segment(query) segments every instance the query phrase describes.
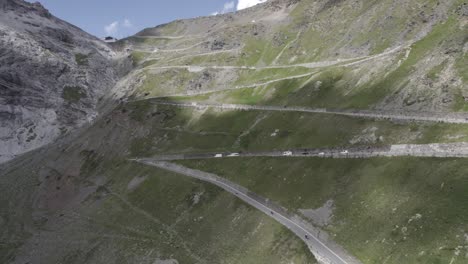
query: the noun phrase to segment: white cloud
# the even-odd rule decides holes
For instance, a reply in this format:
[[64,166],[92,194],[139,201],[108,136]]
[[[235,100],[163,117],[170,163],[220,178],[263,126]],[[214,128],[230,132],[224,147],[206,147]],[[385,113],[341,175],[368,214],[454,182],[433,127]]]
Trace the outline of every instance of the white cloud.
[[260,3],[266,2],[268,0],[238,0],[237,9],[238,10],[240,10],[251,7]]
[[126,17],[123,22],[123,27],[128,28],[132,28],[133,26],[132,22],[128,19]]
[[110,24],[105,26],[104,29],[107,35],[110,36],[117,34],[117,33],[119,30],[119,22],[117,21],[115,21],[111,23]]
[[235,11],[235,1],[230,1],[225,3],[222,10],[220,11],[216,11],[210,14],[210,15],[215,16],[219,14],[222,14],[230,12]]
[[125,35],[129,33],[134,27],[133,23],[128,19],[126,18],[121,21],[115,21],[105,26],[104,25],[104,29],[106,36],[121,37],[121,35]]
[[230,1],[230,2],[225,3],[223,8],[222,13],[224,13],[228,12],[233,11],[235,6],[235,2],[234,1]]

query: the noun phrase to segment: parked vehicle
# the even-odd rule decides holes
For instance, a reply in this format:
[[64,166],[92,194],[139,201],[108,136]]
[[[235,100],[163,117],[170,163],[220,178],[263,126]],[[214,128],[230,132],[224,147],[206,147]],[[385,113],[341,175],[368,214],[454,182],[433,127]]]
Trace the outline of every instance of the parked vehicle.
[[292,154],[292,151],[285,151],[284,153],[283,151],[283,156],[292,156],[293,152]]
[[342,154],[348,154],[349,153],[348,150],[345,150],[340,153]]
[[232,153],[227,156],[229,157],[237,157],[241,154],[237,153]]
[[325,154],[324,152],[321,152],[317,155],[322,156],[326,155]]
[[218,158],[222,158],[223,156],[223,154],[215,154],[215,156],[213,157]]

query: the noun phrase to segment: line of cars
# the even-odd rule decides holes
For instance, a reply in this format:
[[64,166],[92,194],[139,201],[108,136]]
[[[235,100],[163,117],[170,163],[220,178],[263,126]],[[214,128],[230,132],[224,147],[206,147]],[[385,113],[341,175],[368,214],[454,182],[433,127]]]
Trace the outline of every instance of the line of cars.
[[[226,155],[221,153],[217,153],[219,154],[214,154],[215,159],[216,158],[229,157],[239,157],[240,155],[240,153],[231,153]],[[293,152],[288,150],[289,151],[286,151],[282,152],[282,156],[293,156],[294,153]],[[348,150],[344,150],[340,152],[341,155],[345,155],[349,154],[349,152]],[[304,155],[307,155],[312,154],[305,150],[301,153]],[[318,155],[321,156],[325,156],[325,152],[319,152]]]
[[[284,156],[292,156],[293,154],[293,152],[291,151],[285,151],[281,154]],[[306,150],[305,149],[302,153],[302,155],[308,155],[313,154],[315,153],[311,153]],[[345,155],[349,154],[349,151],[348,150],[344,150],[340,152],[341,155]],[[321,156],[325,156],[325,152],[319,152],[318,155]]]
[[225,156],[226,157],[239,157],[240,155],[240,153],[232,153],[225,155],[221,153],[217,153],[219,154],[215,154],[214,157],[217,158],[221,158]]

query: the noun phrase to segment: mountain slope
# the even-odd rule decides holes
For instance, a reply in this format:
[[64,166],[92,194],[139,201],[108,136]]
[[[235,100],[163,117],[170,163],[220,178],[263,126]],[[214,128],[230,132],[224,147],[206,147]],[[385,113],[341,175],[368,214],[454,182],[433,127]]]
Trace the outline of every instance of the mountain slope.
[[116,55],[113,51],[98,39],[65,22],[54,17],[38,3],[32,4],[23,1],[4,0],[0,1],[0,59],[3,63],[0,67],[1,109],[0,161],[7,160],[17,155],[44,145],[51,142],[61,135],[92,121],[97,115],[99,101],[114,85],[118,78],[118,71],[114,67]]
[[[398,144],[421,144],[468,141],[468,125],[422,121],[425,116],[457,116],[466,119],[468,6],[460,0],[436,1],[273,0],[236,13],[178,21],[144,30],[135,35],[112,44],[108,53],[106,46],[87,36],[72,51],[50,52],[42,56],[51,60],[62,53],[59,62],[69,65],[71,72],[55,83],[59,68],[50,68],[30,82],[54,85],[50,93],[57,102],[50,107],[70,122],[100,112],[90,124],[65,135],[51,144],[24,154],[0,166],[0,262],[13,263],[104,263],[108,262],[145,263],[302,263],[326,262],[318,254],[314,257],[299,237],[281,225],[220,188],[173,173],[134,163],[133,158],[166,156],[190,157],[193,153],[210,158],[176,162],[188,167],[214,173],[250,190],[253,197],[261,196],[316,228],[324,242],[331,238],[363,263],[465,263],[468,255],[465,158],[440,158],[402,157],[346,159],[349,148],[366,151]],[[25,33],[23,28],[41,30],[29,24],[19,27],[12,16],[30,23],[52,23],[41,7],[17,1],[8,1],[2,24],[8,35],[24,34],[34,44],[23,45],[13,50],[28,52],[25,56],[4,52],[13,65],[0,69],[22,76],[17,83],[6,77],[9,91],[19,88],[31,93],[29,80],[21,70],[35,64],[21,59],[36,57],[28,49],[61,48],[62,42],[50,39],[54,34],[41,35]],[[309,148],[339,150],[338,158],[291,157],[287,151],[303,152]],[[64,96],[62,87],[68,81],[84,87],[87,97]],[[288,157],[248,157],[243,154],[279,151]],[[52,18],[54,26],[79,34],[74,28]],[[255,110],[222,104],[245,104],[266,107]],[[88,87],[77,80],[83,70],[90,79]],[[96,77],[101,68],[113,70],[102,79]],[[421,116],[415,120],[392,118],[388,116]],[[316,112],[290,111],[294,107],[306,107]],[[75,113],[77,109],[86,112],[69,118],[68,111]],[[79,65],[86,58],[78,54],[90,54],[87,65]],[[16,110],[27,107],[9,102]],[[355,115],[334,115],[333,111]],[[17,100],[29,97],[20,94]]]
[[[135,85],[141,93],[158,96],[176,94],[191,94],[264,83],[272,76],[284,77],[280,73],[299,76],[308,72],[316,72],[314,80],[337,88],[323,87],[317,95],[307,95],[309,101],[304,102],[298,98],[290,98],[294,103],[315,104],[322,102],[329,107],[345,107],[445,111],[463,108],[467,84],[463,81],[466,47],[466,5],[461,1],[446,1],[442,3],[435,1],[369,1],[365,4],[348,1],[333,3],[328,1],[298,2],[291,4],[287,1],[272,1],[266,8],[261,5],[247,12],[240,12],[234,16],[229,14],[210,18],[200,18],[186,21],[177,21],[164,26],[146,30],[123,42],[135,50],[136,61],[141,63],[141,69],[134,73],[138,81]],[[256,70],[207,67],[208,66],[250,66],[264,71]],[[209,93],[206,97],[230,99],[232,93]],[[345,65],[346,61],[363,61],[347,67],[326,67],[332,65]],[[296,90],[300,97],[314,89],[303,87]],[[291,72],[281,70],[274,72],[270,67],[287,67]],[[313,62],[316,70],[307,70],[307,63]],[[241,90],[244,93],[255,92],[255,87]],[[167,39],[157,36],[179,36],[183,38]],[[185,69],[187,64],[206,67]],[[376,60],[363,60],[366,56],[376,56]],[[275,99],[287,102],[288,98],[280,98],[279,92]],[[203,28],[209,29],[204,34],[198,31]],[[174,83],[174,74],[178,74],[177,83]],[[173,48],[169,50],[164,47],[170,44]],[[267,93],[260,97],[268,99]],[[296,79],[306,81],[307,77]],[[171,92],[166,91],[167,87],[171,87]],[[155,50],[152,46],[158,46],[159,50]],[[390,51],[386,56],[378,56]]]

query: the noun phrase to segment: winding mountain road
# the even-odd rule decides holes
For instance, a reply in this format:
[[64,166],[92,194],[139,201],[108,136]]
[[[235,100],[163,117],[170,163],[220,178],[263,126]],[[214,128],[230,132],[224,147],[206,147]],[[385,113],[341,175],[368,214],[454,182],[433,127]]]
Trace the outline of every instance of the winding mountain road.
[[423,144],[406,144],[392,145],[380,147],[362,147],[309,149],[301,149],[279,150],[252,152],[248,152],[234,153],[230,152],[196,153],[187,153],[153,156],[151,160],[164,161],[187,160],[212,159],[238,157],[308,157],[331,158],[360,158],[383,157],[406,157],[410,156],[415,157],[428,157],[449,158],[451,157],[464,158],[468,157],[468,142],[461,142],[459,143],[445,143]]
[[299,107],[287,106],[269,106],[253,105],[231,104],[204,103],[192,102],[174,102],[158,100],[148,98],[139,100],[149,100],[153,103],[159,105],[167,105],[179,107],[200,108],[214,108],[226,110],[266,111],[291,112],[297,112],[321,114],[326,114],[337,115],[361,118],[382,119],[406,121],[415,122],[415,121],[422,122],[450,123],[457,124],[468,124],[468,113],[462,113],[422,112],[397,112],[373,110],[334,110],[322,108]]
[[225,53],[233,53],[238,52],[241,50],[238,48],[235,49],[223,50],[208,52],[200,53],[196,53],[182,56],[173,58],[166,61],[164,62],[168,63],[188,58],[198,57],[203,56],[208,56]]
[[156,36],[140,35],[135,35],[134,38],[153,39],[180,39],[188,37],[188,35],[172,36],[166,36],[160,35],[162,36]]
[[289,76],[281,78],[271,80],[260,83],[257,83],[245,85],[239,85],[231,88],[219,89],[214,89],[183,93],[171,94],[158,96],[154,96],[149,98],[144,98],[138,100],[142,101],[141,100],[153,99],[178,96],[191,96],[204,95],[213,93],[220,92],[230,91],[243,89],[252,88],[268,85],[274,83],[283,81],[288,80],[298,79],[307,77],[311,77],[318,72],[310,72],[305,74],[295,75]]
[[[287,69],[299,67],[302,67],[310,69],[322,68],[336,65],[346,67],[352,66],[361,63],[376,59],[380,59],[409,47],[408,45],[404,46],[398,46],[385,52],[373,55],[344,59],[340,59],[329,61],[321,61],[305,63],[285,65],[255,66],[241,66],[219,65],[180,65],[150,66],[136,70],[134,74],[137,73],[148,70],[161,70],[184,69],[190,72],[201,72],[206,69],[221,70],[253,70],[276,69]],[[256,83],[248,85],[238,86],[231,88],[214,90],[214,89],[196,92],[190,92],[157,96],[151,98],[158,98],[172,96],[193,96],[225,91],[256,87],[269,84],[280,81],[305,77],[314,74],[314,72],[304,74],[289,76],[264,82],[265,83]],[[185,55],[180,57],[171,58],[169,61],[176,61],[185,58],[200,56],[207,56],[222,53],[237,52],[242,49],[232,49],[230,50],[223,50],[194,54]],[[142,62],[145,62],[156,58],[150,56]],[[197,46],[204,42],[193,45],[192,47]],[[156,38],[165,38],[163,36]],[[178,49],[182,51],[186,49]],[[152,51],[153,55],[156,51]],[[149,98],[145,98],[141,100],[148,99]],[[191,47],[186,48],[190,49]]]
[[205,43],[205,41],[202,41],[187,47],[175,49],[157,49],[155,52],[153,48],[154,53],[176,53],[186,51],[192,49]]
[[428,157],[468,157],[468,142],[455,143],[415,144],[405,144],[380,147],[365,147],[318,149],[309,149],[274,151],[231,153],[204,153],[161,155],[150,158],[144,158],[130,159],[133,161],[191,177],[216,185],[227,191],[271,217],[289,229],[302,239],[321,263],[340,264],[356,264],[360,262],[335,243],[328,239],[328,235],[319,229],[311,225],[297,215],[290,214],[283,208],[237,184],[214,174],[188,168],[167,161],[199,159],[214,159],[236,157],[309,157],[332,158],[360,158],[405,156]]
[[[236,69],[248,69],[252,70],[275,69],[284,69],[300,67],[308,68],[310,69],[327,67],[336,65],[340,65],[345,67],[354,65],[376,59],[382,58],[402,50],[409,46],[398,46],[382,53],[369,56],[364,56],[352,58],[344,59],[340,59],[328,61],[321,61],[304,63],[283,65],[257,66],[239,66],[217,65],[208,66],[198,65],[178,65],[156,66],[150,66],[145,69],[188,69],[191,67],[197,67],[202,68],[231,70]],[[216,54],[218,51],[205,53],[205,55]]]
[[180,165],[167,162],[155,161],[151,159],[134,159],[133,161],[191,177],[206,182],[211,183],[227,191],[271,217],[289,229],[302,239],[307,245],[311,251],[321,263],[340,264],[356,264],[361,263],[356,259],[347,253],[340,247],[327,238],[326,234],[308,224],[297,216],[289,215],[284,209],[269,202],[270,201],[251,192],[245,188],[218,176],[214,174],[188,168]]

